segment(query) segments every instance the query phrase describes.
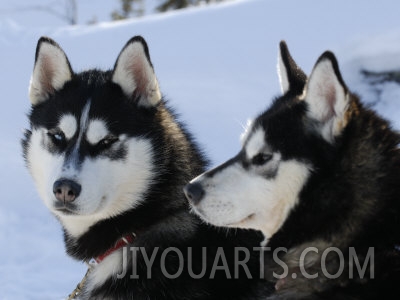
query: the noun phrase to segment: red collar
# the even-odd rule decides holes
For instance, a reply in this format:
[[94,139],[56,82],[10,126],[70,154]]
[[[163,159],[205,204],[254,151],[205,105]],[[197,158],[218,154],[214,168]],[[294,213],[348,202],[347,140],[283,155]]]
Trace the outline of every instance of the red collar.
[[133,243],[134,240],[136,236],[134,233],[131,233],[123,237],[116,242],[115,246],[109,249],[104,253],[96,258],[93,259],[98,263],[102,262],[105,258],[117,250],[129,244]]

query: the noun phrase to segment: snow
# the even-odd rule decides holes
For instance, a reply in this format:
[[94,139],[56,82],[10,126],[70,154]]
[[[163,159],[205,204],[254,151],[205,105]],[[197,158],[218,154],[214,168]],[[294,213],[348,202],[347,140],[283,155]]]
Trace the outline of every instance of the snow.
[[[44,27],[55,26],[59,27],[65,25],[67,21],[62,17],[66,15],[67,4],[71,0],[8,0],[0,4],[0,14],[2,21],[22,23],[25,26]],[[77,11],[77,20],[78,24],[87,24],[95,22],[104,22],[111,21],[111,13],[116,10],[120,12],[121,4],[121,0],[115,0],[101,1],[97,0],[75,0]],[[158,0],[144,0],[144,14],[148,15],[155,13],[155,9],[161,1]],[[138,8],[135,4],[132,8]]]
[[[276,68],[278,42],[285,39],[296,61],[308,75],[319,55],[328,48],[337,55],[344,78],[351,90],[355,91],[368,103],[375,103],[380,113],[391,120],[396,128],[400,128],[400,85],[392,82],[371,87],[360,74],[360,70],[387,71],[400,69],[400,2],[395,0],[371,1],[355,0],[319,1],[305,0],[300,3],[288,0],[239,0],[159,14],[152,14],[139,19],[108,23],[110,11],[118,6],[115,1],[96,1],[96,9],[92,8],[94,0],[78,1],[80,12],[79,25],[69,27],[50,15],[32,11],[19,14],[11,9],[35,2],[24,0],[9,1],[0,3],[0,88],[2,95],[3,108],[0,112],[1,127],[0,170],[1,174],[0,189],[6,193],[0,200],[0,299],[61,299],[71,292],[86,270],[85,265],[65,256],[61,227],[41,202],[23,162],[19,141],[27,125],[26,114],[29,110],[28,85],[33,66],[36,43],[40,35],[49,35],[63,47],[76,71],[92,67],[111,68],[120,50],[133,35],[141,34],[148,42],[153,63],[163,92],[181,116],[215,164],[222,162],[240,150],[239,136],[247,120],[265,108],[280,91]],[[96,25],[85,25],[94,15],[101,21]]]

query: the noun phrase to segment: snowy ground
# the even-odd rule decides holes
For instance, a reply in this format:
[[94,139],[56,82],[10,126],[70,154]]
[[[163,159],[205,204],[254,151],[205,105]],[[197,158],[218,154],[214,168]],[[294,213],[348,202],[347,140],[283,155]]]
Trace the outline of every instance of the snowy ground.
[[[371,1],[355,0],[317,1],[305,0],[301,2],[286,0],[240,0],[199,8],[195,8],[159,15],[154,14],[138,20],[114,23],[101,23],[95,26],[80,25],[73,27],[62,27],[58,20],[30,14],[23,19],[3,10],[12,0],[0,3],[0,87],[3,108],[0,112],[1,127],[0,170],[1,175],[0,188],[5,194],[0,200],[0,299],[61,299],[73,289],[85,272],[85,266],[67,257],[64,252],[60,226],[42,205],[23,163],[19,141],[27,124],[25,115],[29,110],[27,88],[33,65],[36,42],[41,35],[47,35],[58,41],[66,52],[75,70],[95,67],[108,68],[112,66],[120,50],[130,37],[139,34],[146,38],[162,90],[215,163],[221,163],[239,150],[238,138],[247,119],[266,107],[273,97],[280,93],[276,71],[277,46],[280,40],[285,38],[294,57],[308,74],[318,57],[326,49],[333,50],[337,55],[347,85],[370,103],[379,102],[376,106],[380,113],[393,121],[396,128],[400,128],[400,85],[389,82],[378,86],[368,85],[360,74],[360,70],[385,71],[400,69],[400,1]],[[107,1],[96,1],[96,10],[109,9],[110,5]],[[92,11],[86,11],[89,19]]]

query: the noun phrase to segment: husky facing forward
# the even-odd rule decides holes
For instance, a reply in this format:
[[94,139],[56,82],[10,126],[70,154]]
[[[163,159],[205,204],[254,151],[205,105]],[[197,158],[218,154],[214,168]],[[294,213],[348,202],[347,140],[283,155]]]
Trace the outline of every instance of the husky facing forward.
[[[24,154],[27,165],[45,204],[61,223],[64,229],[65,244],[68,254],[79,260],[87,261],[93,258],[99,263],[91,268],[79,294],[79,299],[254,299],[259,282],[259,258],[256,254],[248,259],[246,266],[254,279],[243,272],[231,280],[220,270],[210,275],[218,251],[223,250],[226,265],[234,266],[234,246],[253,246],[263,238],[258,234],[249,232],[228,232],[203,225],[197,217],[189,213],[187,202],[181,190],[187,181],[204,171],[205,160],[187,132],[178,122],[162,98],[145,41],[140,37],[134,37],[123,48],[112,71],[91,70],[74,74],[65,52],[50,38],[41,38],[37,46],[35,62],[30,88],[31,112],[29,116],[31,127],[27,132],[23,141]],[[189,258],[192,272],[197,275],[201,273],[205,264],[207,269],[203,276],[191,276],[188,271]],[[182,257],[178,254],[186,254],[190,248],[190,257]],[[138,247],[141,251],[131,251],[130,247]],[[167,275],[180,273],[176,278]]]
[[289,54],[286,44],[280,43],[279,72],[283,95],[274,101],[271,107],[251,122],[242,137],[243,146],[239,154],[222,165],[195,178],[184,188],[195,212],[207,222],[221,226],[259,229],[264,233],[269,251],[282,250],[266,263],[266,273],[268,278],[275,281],[275,292],[271,299],[388,299],[395,291],[399,292],[400,274],[400,253],[397,246],[400,242],[400,152],[398,148],[400,136],[390,129],[390,125],[371,110],[364,107],[356,96],[348,90],[341,76],[335,56],[329,51],[321,55],[308,79]]

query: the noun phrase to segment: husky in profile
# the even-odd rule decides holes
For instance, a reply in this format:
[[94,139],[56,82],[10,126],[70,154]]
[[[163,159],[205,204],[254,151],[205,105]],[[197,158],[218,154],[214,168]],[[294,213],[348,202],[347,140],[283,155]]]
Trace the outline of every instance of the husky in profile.
[[363,106],[358,97],[349,91],[343,80],[334,54],[326,52],[321,55],[308,78],[296,64],[290,54],[285,43],[281,41],[278,69],[283,95],[277,98],[270,107],[251,122],[242,137],[242,149],[237,155],[221,165],[195,178],[184,189],[194,212],[207,222],[220,226],[257,229],[263,232],[270,259],[265,263],[267,279],[275,282],[275,291],[269,299],[391,299],[399,296],[400,265],[400,167],[399,134],[392,130],[389,124],[370,109]]
[[[49,38],[43,37],[38,41],[34,67],[29,93],[32,107],[29,117],[31,128],[27,130],[23,142],[25,160],[43,201],[63,226],[66,251],[73,258],[83,261],[95,260],[87,275],[70,298],[89,299],[255,299],[261,280],[259,276],[259,252],[252,251],[254,243],[263,239],[259,233],[221,230],[207,225],[191,213],[182,190],[187,181],[204,171],[206,160],[184,127],[179,123],[161,95],[145,40],[137,35],[127,43],[120,53],[112,70],[104,71],[94,69],[78,73],[73,72],[69,60],[58,44]],[[248,247],[249,251],[245,267],[241,266],[236,275],[235,246]]]

